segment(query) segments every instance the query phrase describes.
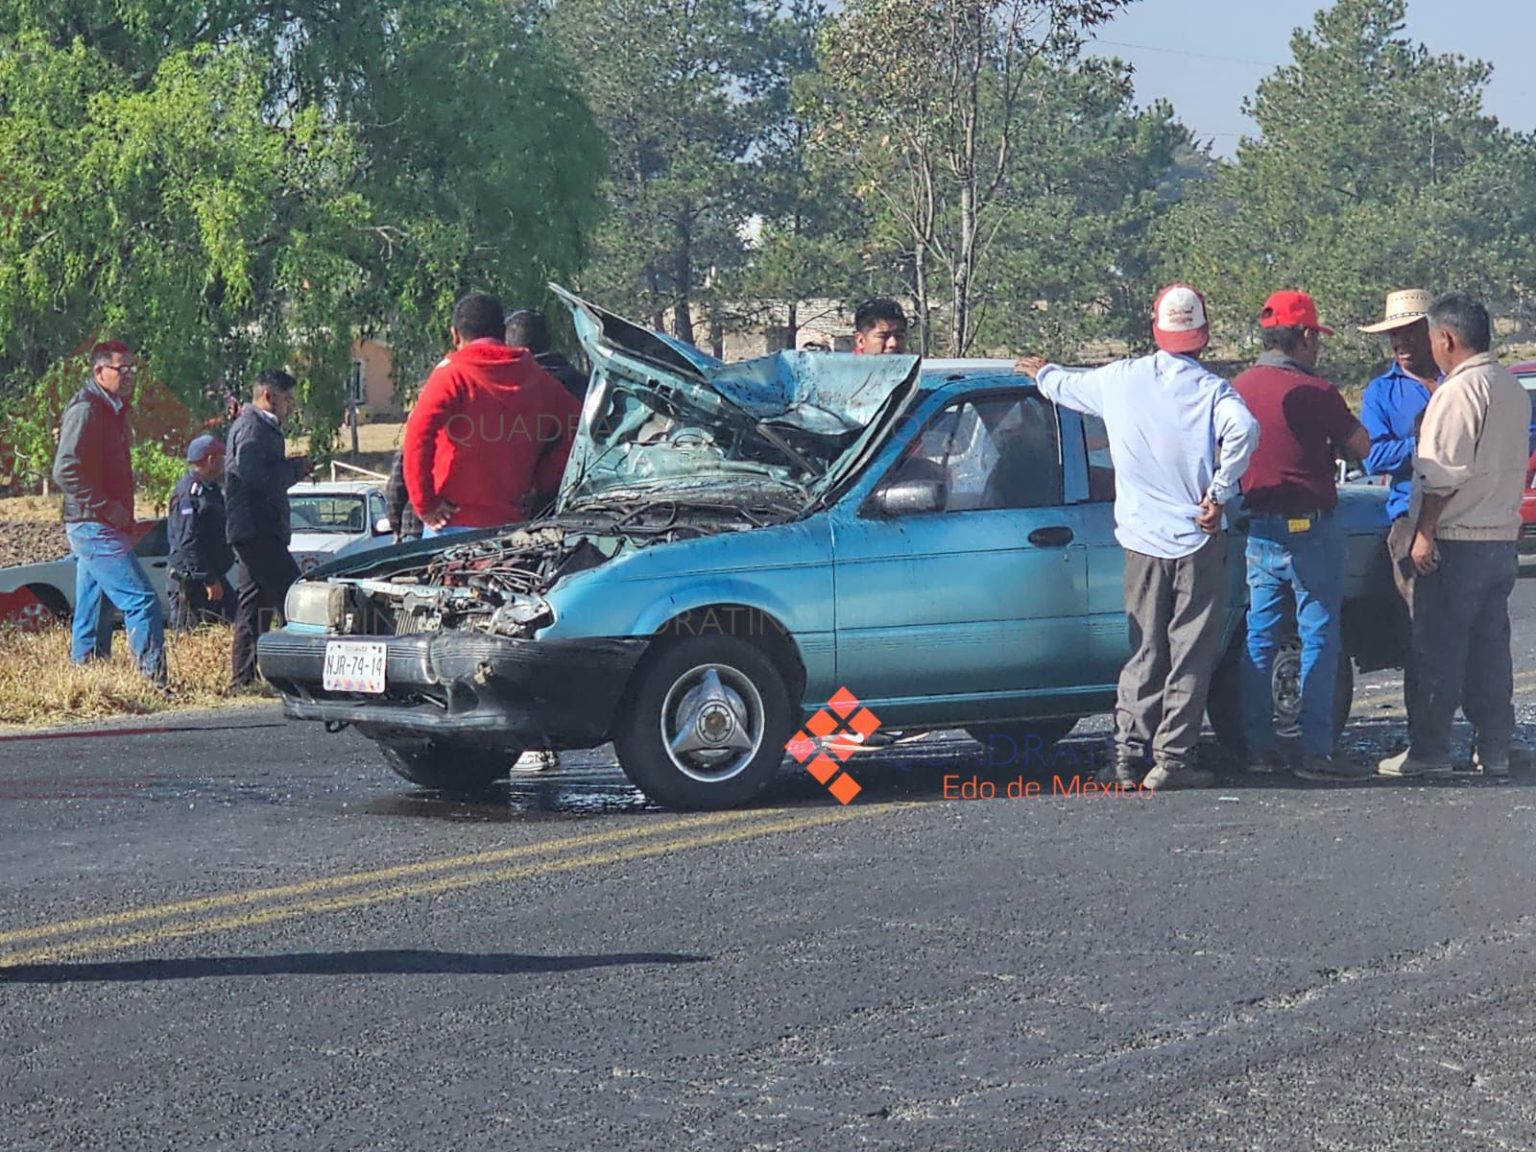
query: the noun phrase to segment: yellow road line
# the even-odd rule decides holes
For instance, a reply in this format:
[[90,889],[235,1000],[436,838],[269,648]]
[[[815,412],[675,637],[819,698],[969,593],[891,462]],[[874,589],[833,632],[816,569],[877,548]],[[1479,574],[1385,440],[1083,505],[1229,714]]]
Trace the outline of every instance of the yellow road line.
[[736,811],[643,823],[640,827],[569,837],[489,851],[346,874],[332,875],[286,885],[232,892],[0,932],[0,946],[104,928],[114,928],[147,921],[301,896],[332,890],[399,879],[441,871],[484,866],[536,854],[659,835],[681,829],[764,819],[774,812]]
[[693,836],[646,842],[622,848],[483,871],[463,872],[415,883],[394,885],[360,892],[301,901],[238,914],[169,924],[136,932],[52,945],[29,950],[0,954],[0,968],[50,963],[66,958],[77,958],[185,937],[251,928],[305,916],[355,909],[412,897],[433,895],[485,885],[544,876],[620,862],[636,861],[677,851],[731,843],[778,833],[820,827],[906,806],[889,804],[845,808],[813,815],[800,814],[775,820],[756,819],[739,826]]

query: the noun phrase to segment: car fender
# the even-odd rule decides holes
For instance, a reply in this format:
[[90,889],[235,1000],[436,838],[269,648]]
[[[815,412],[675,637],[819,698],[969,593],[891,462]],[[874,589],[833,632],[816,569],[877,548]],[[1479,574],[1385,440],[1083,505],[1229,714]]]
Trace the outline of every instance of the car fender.
[[766,587],[752,581],[733,577],[717,578],[667,588],[665,594],[650,601],[636,617],[630,634],[639,636],[652,635],[662,630],[672,621],[688,613],[716,606],[728,606],[757,614],[757,619],[743,619],[739,612],[721,615],[712,627],[727,633],[740,626],[748,636],[770,627],[777,632],[787,631],[787,621],[794,617],[793,609]]

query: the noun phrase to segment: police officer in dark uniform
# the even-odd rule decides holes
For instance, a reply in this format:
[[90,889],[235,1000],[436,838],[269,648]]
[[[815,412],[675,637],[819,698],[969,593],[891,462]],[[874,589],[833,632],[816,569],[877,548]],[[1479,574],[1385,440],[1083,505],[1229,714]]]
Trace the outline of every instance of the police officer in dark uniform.
[[182,632],[199,624],[233,620],[234,593],[225,575],[234,563],[233,551],[226,538],[226,509],[221,483],[224,473],[225,449],[215,436],[201,435],[194,439],[187,450],[188,470],[177,484],[169,504],[168,521],[169,545],[169,592],[172,628]]

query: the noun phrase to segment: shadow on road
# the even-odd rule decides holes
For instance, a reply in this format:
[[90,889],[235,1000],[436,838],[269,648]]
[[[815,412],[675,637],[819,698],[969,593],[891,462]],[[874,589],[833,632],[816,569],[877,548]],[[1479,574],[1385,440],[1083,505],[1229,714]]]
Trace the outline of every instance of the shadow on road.
[[360,950],[352,951],[132,961],[22,965],[0,969],[0,984],[65,984],[95,982],[149,982],[224,977],[375,975],[513,975],[561,972],[630,965],[669,965],[707,962],[713,958],[705,955],[664,953],[624,953],[570,956],[505,953],[468,953],[427,950]]

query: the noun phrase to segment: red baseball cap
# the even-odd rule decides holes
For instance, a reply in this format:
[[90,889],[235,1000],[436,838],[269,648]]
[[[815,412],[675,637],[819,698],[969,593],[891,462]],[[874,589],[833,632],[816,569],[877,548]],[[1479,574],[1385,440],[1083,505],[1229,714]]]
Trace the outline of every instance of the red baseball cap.
[[1315,330],[1325,335],[1334,336],[1334,330],[1320,325],[1315,301],[1307,293],[1293,290],[1284,290],[1272,294],[1267,300],[1260,315],[1259,323],[1262,328],[1285,327],[1295,327]]

